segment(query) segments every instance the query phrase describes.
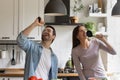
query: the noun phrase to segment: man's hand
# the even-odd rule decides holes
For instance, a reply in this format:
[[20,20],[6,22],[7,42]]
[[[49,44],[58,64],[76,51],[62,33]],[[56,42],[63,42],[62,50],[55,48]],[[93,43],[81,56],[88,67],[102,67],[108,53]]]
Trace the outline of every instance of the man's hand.
[[40,20],[40,22],[38,18],[36,18],[34,22],[26,28],[23,30],[23,34],[27,36],[28,36],[33,29],[38,26],[43,26],[44,25],[44,21]]
[[45,24],[43,20],[39,17],[40,18],[36,18],[36,19],[32,24],[32,25],[37,26],[43,26]]

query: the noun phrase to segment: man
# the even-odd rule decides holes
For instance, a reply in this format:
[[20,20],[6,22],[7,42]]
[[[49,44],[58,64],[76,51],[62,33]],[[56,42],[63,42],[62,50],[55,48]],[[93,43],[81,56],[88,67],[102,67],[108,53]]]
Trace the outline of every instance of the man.
[[48,80],[57,79],[57,74],[58,70],[57,68],[58,64],[58,60],[56,55],[55,55],[50,47],[51,44],[54,40],[56,36],[56,32],[54,28],[51,26],[46,26],[42,33],[42,39],[41,43],[37,43],[31,40],[28,40],[27,37],[30,33],[35,27],[44,25],[44,22],[41,20],[40,22],[38,18],[33,22],[33,23],[24,30],[18,35],[17,40],[18,46],[26,52],[26,58],[25,67],[24,80],[27,80],[34,76],[35,77],[38,79],[42,78],[44,80]]

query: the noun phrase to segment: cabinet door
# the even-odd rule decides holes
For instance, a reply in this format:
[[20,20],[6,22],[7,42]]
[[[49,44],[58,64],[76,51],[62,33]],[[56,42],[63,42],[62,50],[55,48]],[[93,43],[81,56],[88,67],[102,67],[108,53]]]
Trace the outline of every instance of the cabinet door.
[[18,0],[0,0],[0,40],[13,40],[14,38],[14,36],[16,32],[14,32],[17,26],[17,22],[16,24],[17,20],[17,3],[16,5],[17,1]]
[[[19,32],[20,32],[30,25],[31,24],[32,24],[35,19],[39,16],[43,19],[44,17],[44,0],[19,0],[20,4],[20,9],[19,13],[20,11],[19,18],[20,23],[19,21],[20,24],[19,25]],[[36,40],[40,40],[41,38],[41,27],[37,27],[33,30],[32,31],[28,37],[30,39]]]

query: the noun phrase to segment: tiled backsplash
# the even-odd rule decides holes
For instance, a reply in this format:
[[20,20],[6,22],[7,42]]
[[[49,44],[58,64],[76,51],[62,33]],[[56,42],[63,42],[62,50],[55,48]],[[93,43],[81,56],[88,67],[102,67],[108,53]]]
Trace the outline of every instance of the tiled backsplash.
[[25,59],[25,55],[24,51],[17,47],[19,46],[15,45],[14,46],[14,57],[16,64],[14,65],[11,64],[11,60],[13,57],[12,52],[13,54],[12,49],[13,51],[13,45],[0,45],[0,49],[1,51],[5,50],[7,52],[3,54],[6,56],[4,58],[0,58],[0,64],[3,64],[1,65],[0,66],[0,68],[24,68]]

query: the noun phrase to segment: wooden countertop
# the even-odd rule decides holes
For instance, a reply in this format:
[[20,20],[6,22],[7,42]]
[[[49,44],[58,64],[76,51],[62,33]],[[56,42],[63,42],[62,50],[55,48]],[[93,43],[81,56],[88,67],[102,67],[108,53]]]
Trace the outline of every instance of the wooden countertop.
[[19,68],[19,69],[6,68],[4,69],[0,69],[1,70],[5,70],[5,72],[4,73],[0,73],[0,77],[23,77],[24,75],[24,69]]
[[[23,77],[24,75],[24,69],[0,69],[1,70],[5,70],[5,72],[4,73],[0,73],[0,77]],[[58,73],[58,77],[77,77],[78,75],[78,73]],[[112,73],[107,73],[108,76],[112,76],[114,74]]]
[[58,73],[58,77],[78,77],[78,73]]
[[[24,75],[24,69],[11,69],[7,68],[9,69],[0,69],[1,70],[5,70],[5,72],[4,73],[0,73],[0,77],[23,77]],[[58,77],[77,77],[79,75],[76,73],[58,73]]]
[[[0,72],[0,77],[23,77],[25,75],[20,73],[19,74],[9,73],[7,73],[3,74],[5,73],[1,74]],[[58,73],[58,77],[77,77],[79,75],[76,73]]]

